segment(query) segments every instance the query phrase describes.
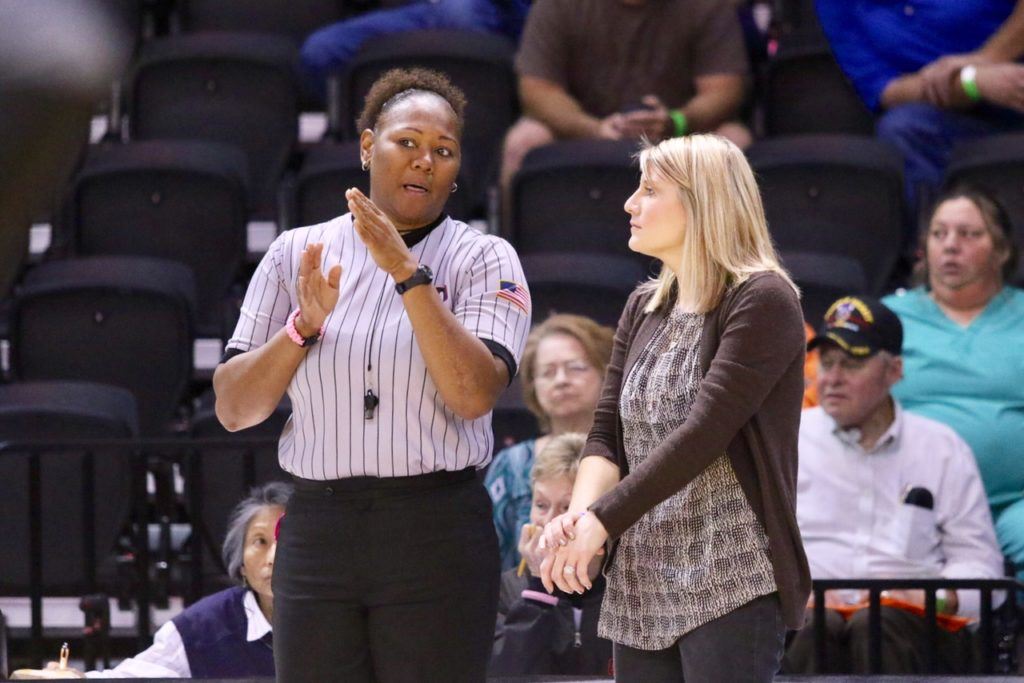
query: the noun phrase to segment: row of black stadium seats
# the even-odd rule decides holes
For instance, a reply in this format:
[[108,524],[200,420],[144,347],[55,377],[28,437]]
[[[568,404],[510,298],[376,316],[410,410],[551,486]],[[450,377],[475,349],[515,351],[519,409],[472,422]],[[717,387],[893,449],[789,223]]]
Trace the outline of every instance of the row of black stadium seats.
[[[259,218],[277,217],[278,185],[295,153],[300,87],[296,71],[295,43],[292,39],[255,32],[231,34],[203,32],[230,26],[230,20],[217,21],[218,11],[237,12],[212,2],[195,11],[195,16],[214,17],[194,23],[199,32],[152,41],[142,46],[126,79],[124,105],[129,123],[124,132],[130,141],[197,140],[235,146],[244,154],[248,208]],[[515,77],[511,66],[514,47],[502,38],[458,31],[419,31],[369,42],[356,58],[350,70],[339,77],[329,110],[334,113],[333,137],[352,140],[356,132],[352,121],[370,84],[382,71],[394,66],[424,65],[446,71],[469,95],[467,140],[456,215],[471,217],[485,214],[498,163],[502,135],[518,114]],[[825,47],[819,44],[786,50],[785,43],[768,70],[764,110],[767,130],[772,133],[839,131],[870,132],[870,118],[856,100]],[[813,90],[816,97],[800,96]],[[193,16],[185,3],[185,16]]]
[[169,34],[208,32],[255,32],[283,37],[299,47],[308,35],[319,28],[372,10],[388,8],[406,4],[409,0],[97,0],[117,24],[117,28],[136,44]]
[[[218,425],[208,398],[197,411],[188,434],[175,440],[137,440],[142,431],[136,402],[129,390],[90,382],[44,381],[0,385],[0,492],[7,512],[0,516],[0,530],[8,545],[20,551],[0,554],[0,596],[85,595],[100,592],[136,599],[136,589],[151,598],[159,595],[138,586],[150,570],[138,548],[150,548],[153,560],[167,560],[162,550],[154,550],[143,531],[160,517],[187,522],[192,530],[188,573],[174,580],[181,593],[192,599],[226,586],[226,578],[219,551],[231,509],[255,484],[290,478],[277,466],[276,441],[290,410],[286,400],[267,421],[233,439]],[[145,480],[154,463],[178,464],[184,484],[184,514],[175,513],[176,504],[155,511]]]
[[[170,259],[190,266],[196,279],[197,332],[200,336],[225,337],[233,319],[227,299],[236,301],[246,255],[247,189],[245,162],[231,146],[191,141],[155,141],[106,146],[90,157],[72,183],[58,228],[58,255],[136,255]],[[900,251],[904,220],[901,162],[892,150],[871,138],[844,136],[798,136],[755,143],[747,153],[760,180],[772,235],[783,252],[822,253],[852,259],[864,269],[864,291],[879,295],[889,282]],[[637,183],[632,144],[578,141],[561,143],[531,151],[511,186],[510,220],[501,233],[525,256],[552,253],[613,255],[639,264],[641,278],[652,271],[649,260],[628,251],[622,203]],[[354,185],[367,189],[367,176],[360,168],[357,143],[325,143],[311,149],[286,194],[289,226],[313,224],[343,213],[343,190]],[[1024,198],[1020,194],[1024,172],[1024,136],[1012,135],[971,142],[955,152],[949,171],[950,181],[968,180],[992,187],[1018,222],[1024,222]],[[455,216],[466,215],[461,193],[455,193],[447,209]]]
[[[103,245],[119,228],[123,238],[120,245],[107,249],[80,246],[82,254],[140,252],[185,260],[192,269],[171,262],[108,256],[50,261],[31,270],[15,296],[10,325],[12,375],[20,379],[89,379],[129,387],[139,399],[146,433],[161,433],[174,414],[192,375],[191,353],[200,301],[220,301],[217,291],[197,295],[195,281],[210,283],[242,259],[240,200],[229,201],[238,183],[215,183],[202,173],[172,184],[174,164],[164,164],[158,191],[148,184],[156,180],[138,172],[110,174],[118,181],[104,191],[104,169],[122,169],[109,158],[82,176],[83,207],[92,207],[102,218],[80,232],[86,243]],[[763,185],[771,230],[787,264],[804,288],[807,318],[814,320],[831,297],[846,291],[881,293],[898,248],[900,181],[898,162],[870,139],[804,138],[790,142],[770,141],[753,147],[750,156]],[[515,185],[515,205],[531,207],[529,212],[517,212],[507,237],[519,248],[533,293],[537,320],[554,310],[586,314],[613,325],[629,290],[653,272],[651,264],[628,251],[621,204],[636,180],[625,146],[570,143],[537,150],[529,156]],[[951,180],[975,179],[994,187],[1018,222],[1024,214],[1019,188],[1024,185],[1024,137],[1008,136],[977,142],[957,154],[950,168]],[[196,225],[210,231],[228,229],[235,237],[234,255],[214,251],[230,240],[195,241],[182,239],[183,229]],[[147,236],[137,226],[159,226],[166,234]],[[204,225],[202,218],[217,213],[223,224]],[[123,218],[115,214],[122,203],[126,208]],[[227,200],[208,194],[222,191]],[[189,189],[207,193],[193,197]]]
[[[43,597],[101,595],[132,601],[138,609],[137,633],[141,643],[149,641],[148,606],[165,602],[168,595],[182,595],[188,603],[228,585],[219,551],[232,507],[255,485],[274,480],[290,480],[278,465],[276,440],[290,411],[286,400],[264,424],[229,436],[216,421],[210,395],[204,396],[186,439],[137,441],[140,431],[136,403],[129,391],[107,385],[81,382],[24,382],[0,387],[0,491],[7,514],[0,516],[0,530],[8,546],[22,551],[0,554],[0,597],[29,597],[33,610],[31,631],[36,653],[44,634],[42,602]],[[536,434],[537,426],[516,392],[507,392],[495,410],[496,449]],[[147,493],[146,476],[160,464],[177,463],[184,483],[183,500],[162,508],[161,496]],[[176,552],[162,542],[155,544],[150,531],[158,520],[162,534],[168,520],[188,523],[189,541]]]
[[[179,139],[211,141],[235,146],[245,154],[253,210],[273,215],[277,186],[297,148],[298,118],[303,98],[296,46],[286,38],[258,33],[195,33],[156,40],[143,44],[126,76],[121,106],[115,109],[127,115],[127,127],[110,137],[137,141]],[[487,188],[497,174],[497,160],[503,133],[519,114],[512,60],[514,45],[500,37],[460,31],[410,32],[367,43],[347,72],[339,75],[328,110],[332,112],[330,138],[353,140],[356,136],[354,120],[371,83],[387,69],[399,66],[426,66],[443,70],[470,94],[467,116],[474,124],[467,128],[465,141],[463,191],[473,211],[482,212],[486,208]]]
[[[10,372],[15,381],[74,380],[111,384],[130,391],[138,404],[140,433],[150,436],[169,434],[178,424],[194,374],[192,358],[194,337],[195,297],[194,279],[186,267],[169,261],[138,257],[106,256],[47,262],[32,270],[14,298],[9,321]],[[531,287],[535,316],[539,320],[554,312],[572,312],[589,316],[605,324],[614,325],[631,290],[651,273],[636,261],[611,254],[572,254],[548,252],[525,255],[521,260]],[[819,316],[828,302],[840,294],[864,291],[863,271],[856,263],[842,256],[792,253],[783,256],[804,290],[808,317]]]
[[[288,38],[258,33],[199,33],[154,40],[142,46],[126,78],[123,108],[128,114],[127,138],[134,140],[190,138],[217,141],[236,146],[245,151],[255,209],[271,211],[276,199],[275,188],[295,147],[302,90],[295,45]],[[393,67],[425,66],[446,72],[468,95],[463,187],[472,211],[485,211],[488,189],[496,177],[502,135],[519,114],[515,75],[512,66],[514,44],[500,37],[461,31],[414,31],[369,41],[346,72],[337,74],[337,87],[330,90],[331,135],[337,139],[355,139],[354,121],[369,85],[384,71]],[[763,88],[764,127],[769,135],[833,132],[871,133],[872,122],[822,43],[783,46],[770,62]]]
[[[0,493],[10,514],[0,516],[0,531],[11,547],[30,548],[31,520],[36,518],[45,533],[63,533],[66,543],[44,542],[41,578],[50,595],[74,594],[96,589],[81,585],[87,577],[97,582],[96,569],[113,548],[133,509],[133,459],[147,460],[157,454],[180,465],[189,520],[202,543],[202,563],[215,574],[224,574],[217,555],[231,508],[255,484],[290,478],[278,465],[276,442],[292,410],[286,397],[271,416],[258,426],[230,434],[219,423],[214,412],[212,391],[203,394],[186,432],[175,439],[135,441],[145,433],[137,400],[128,389],[97,382],[47,380],[0,385]],[[537,424],[523,404],[517,382],[501,399],[494,413],[495,450],[537,433]],[[25,595],[32,571],[26,554],[0,555],[0,596]],[[93,520],[82,519],[82,510],[92,510]]]

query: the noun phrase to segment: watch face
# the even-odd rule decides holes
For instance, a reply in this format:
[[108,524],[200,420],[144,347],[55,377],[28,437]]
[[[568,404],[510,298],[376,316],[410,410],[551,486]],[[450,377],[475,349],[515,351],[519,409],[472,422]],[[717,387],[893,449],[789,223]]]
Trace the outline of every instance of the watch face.
[[428,266],[421,264],[417,268],[413,275],[403,282],[395,284],[398,294],[403,294],[411,288],[423,284],[428,284],[432,282],[433,272]]

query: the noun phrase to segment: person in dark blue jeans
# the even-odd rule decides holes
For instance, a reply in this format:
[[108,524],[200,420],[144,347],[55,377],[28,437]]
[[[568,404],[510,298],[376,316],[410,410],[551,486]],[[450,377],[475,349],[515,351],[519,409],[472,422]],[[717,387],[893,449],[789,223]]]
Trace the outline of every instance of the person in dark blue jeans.
[[[994,133],[1024,129],[1024,65],[1015,63],[1024,53],[1024,0],[958,0],[952,3],[933,0],[909,0],[899,3],[877,0],[816,0],[820,22],[838,62],[866,105],[879,115],[876,132],[879,138],[893,145],[904,156],[907,205],[913,217],[922,203],[929,201],[940,186],[954,144]],[[908,221],[908,239],[915,230],[914,221]]]
[[363,45],[371,39],[384,35],[426,29],[456,29],[498,34],[517,41],[531,0],[416,0],[404,6],[370,12],[322,28],[308,37],[301,50],[302,65],[311,91],[324,98],[326,77],[332,72],[343,71]]

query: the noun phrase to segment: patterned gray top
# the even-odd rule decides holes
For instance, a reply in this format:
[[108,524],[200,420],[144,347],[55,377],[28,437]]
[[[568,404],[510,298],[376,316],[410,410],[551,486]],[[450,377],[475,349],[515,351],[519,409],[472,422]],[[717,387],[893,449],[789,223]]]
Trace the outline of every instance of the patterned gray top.
[[[681,636],[753,600],[776,590],[767,537],[742,491],[727,456],[723,453],[688,485],[646,513],[622,535],[611,567],[599,623],[599,635],[615,642],[643,650],[664,649],[674,644]],[[643,351],[622,386],[620,408],[627,462],[634,471],[665,437],[685,421],[700,388],[699,349],[705,315],[673,310]]]

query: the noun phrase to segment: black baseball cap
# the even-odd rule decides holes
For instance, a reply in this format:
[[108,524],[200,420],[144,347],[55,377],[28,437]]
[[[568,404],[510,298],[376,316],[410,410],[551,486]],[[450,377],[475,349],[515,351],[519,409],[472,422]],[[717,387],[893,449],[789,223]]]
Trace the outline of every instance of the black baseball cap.
[[879,301],[871,297],[855,296],[847,296],[839,299],[830,306],[825,315],[823,324],[815,337],[808,342],[808,350],[812,350],[823,343],[834,343],[851,356],[862,357],[870,356],[881,350],[900,356],[902,351],[903,332],[902,325],[895,313]]

